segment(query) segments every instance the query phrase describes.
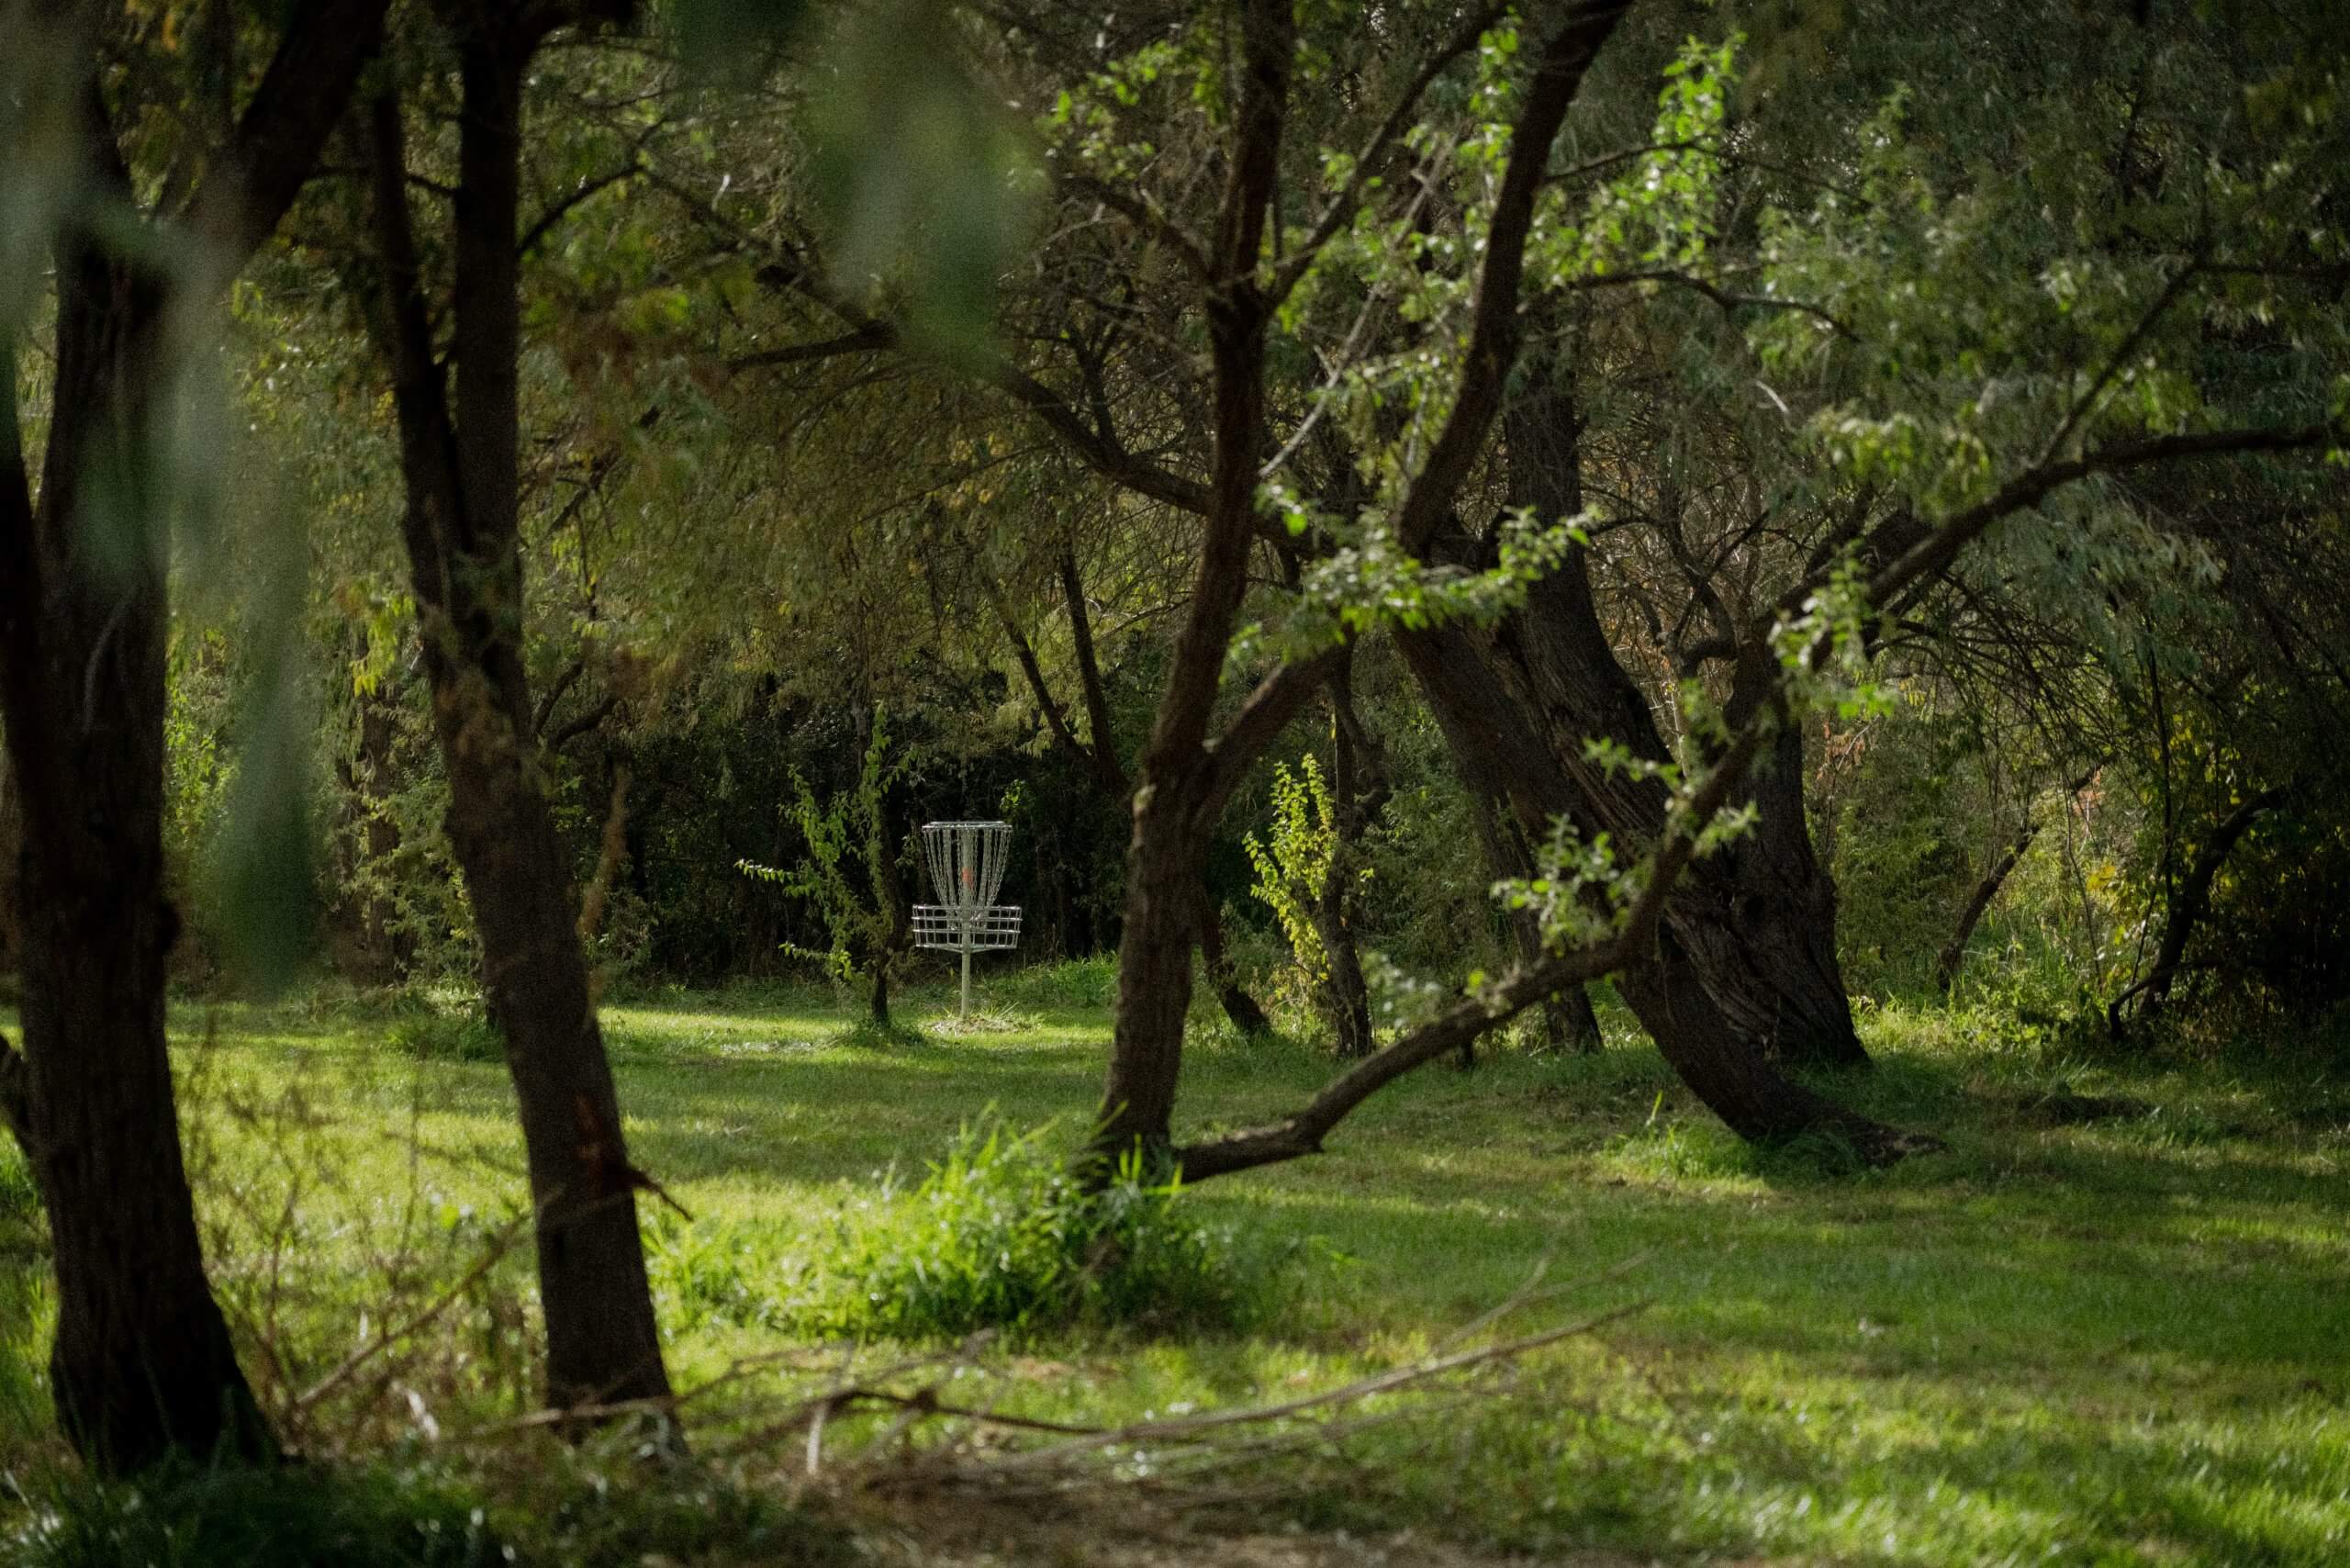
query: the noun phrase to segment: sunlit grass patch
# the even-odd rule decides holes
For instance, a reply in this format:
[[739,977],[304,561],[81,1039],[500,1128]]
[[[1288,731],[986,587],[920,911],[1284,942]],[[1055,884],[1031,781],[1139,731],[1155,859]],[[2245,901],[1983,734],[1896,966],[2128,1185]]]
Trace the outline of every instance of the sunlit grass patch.
[[[1615,1549],[1638,1561],[1907,1565],[2044,1561],[2322,1564],[2350,1560],[2350,1470],[2342,1280],[2350,1277],[2350,1088],[2243,1059],[2116,1058],[2049,1038],[1994,1037],[1995,1020],[1892,1007],[1863,1017],[1877,1069],[1822,1084],[1882,1120],[1944,1136],[1952,1152],[1868,1173],[1739,1144],[1638,1044],[1567,1058],[1491,1050],[1473,1072],[1439,1062],[1375,1097],[1311,1160],[1184,1189],[1174,1215],[1248,1247],[1310,1247],[1259,1312],[1212,1331],[1041,1314],[972,1363],[1005,1412],[1083,1423],[1279,1400],[1420,1357],[1522,1286],[1545,1260],[1558,1316],[1649,1305],[1594,1338],[1516,1369],[1470,1402],[1380,1426],[1261,1476],[1267,1495],[1232,1516],[1252,1527],[1438,1533],[1491,1553]],[[1108,1014],[992,990],[1019,1028],[878,1047],[849,1043],[856,1000],[777,990],[639,998],[604,1010],[634,1157],[695,1218],[644,1206],[674,1378],[692,1388],[762,1357],[831,1367],[845,1337],[868,1338],[860,1366],[923,1353],[957,1335],[920,1324],[906,1271],[949,1259],[989,1203],[1016,1229],[1034,1175],[993,1169],[929,1216],[907,1207],[924,1170],[992,1103],[1003,1127],[1056,1126],[1031,1147],[1044,1165],[1074,1150],[1100,1097]],[[183,1108],[210,1258],[253,1367],[274,1278],[284,1384],[319,1377],[390,1312],[461,1277],[522,1200],[520,1143],[502,1062],[418,1058],[391,1037],[415,1009],[287,1005],[175,1011]],[[443,1432],[513,1419],[531,1406],[527,1241],[402,1366]],[[1262,1121],[1299,1104],[1336,1067],[1310,1044],[1205,1035],[1189,1051],[1179,1135]],[[0,1470],[49,1438],[39,1327],[41,1257],[0,1244]],[[859,1323],[793,1315],[818,1271],[894,1282]],[[760,1383],[696,1405],[698,1441],[722,1445],[756,1420]],[[953,1013],[953,992],[930,983],[893,998],[911,1025]],[[374,1432],[408,1431],[415,1413],[388,1388]],[[425,1245],[395,1246],[413,1198]],[[2083,1118],[2073,1100],[2147,1107]],[[966,1272],[934,1304],[983,1295]],[[359,1430],[356,1395],[330,1414]]]

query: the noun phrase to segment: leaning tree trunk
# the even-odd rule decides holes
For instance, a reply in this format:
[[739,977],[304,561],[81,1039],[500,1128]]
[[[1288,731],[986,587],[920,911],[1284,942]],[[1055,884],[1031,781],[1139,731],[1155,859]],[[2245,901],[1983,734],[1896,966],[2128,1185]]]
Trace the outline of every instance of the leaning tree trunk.
[[1975,885],[1953,929],[1952,936],[1938,954],[1935,966],[1936,988],[1947,997],[1953,991],[1974,932],[2039,833],[2039,823],[2029,822],[1991,864]]
[[[1874,1161],[1895,1159],[1926,1142],[1868,1120],[1787,1080],[1723,1014],[1672,926],[1660,929],[1657,958],[1628,966],[1617,977],[1617,989],[1664,1058],[1697,1098],[1745,1139],[1775,1143],[1812,1133],[1832,1133]],[[1400,631],[1395,640],[1438,720],[1466,787],[1507,800],[1523,833],[1547,835],[1551,822],[1563,816],[1588,835],[1609,824],[1593,819],[1586,794],[1576,791],[1538,735],[1539,726],[1513,702],[1466,633],[1451,627]]]
[[[1865,1065],[1834,950],[1834,885],[1813,854],[1804,807],[1801,736],[1790,727],[1775,738],[1773,754],[1755,772],[1749,798],[1757,818],[1748,837],[1690,866],[1665,917],[1730,1027],[1774,1058],[1802,1065]],[[1484,642],[1492,667],[1584,802],[1584,814],[1625,845],[1646,846],[1662,820],[1662,786],[1597,767],[1584,755],[1593,737],[1609,739],[1645,761],[1662,762],[1670,754],[1645,694],[1623,669],[1598,618],[1585,549],[1576,548],[1558,570],[1533,585],[1523,607],[1499,622]],[[1537,376],[1505,416],[1512,498],[1545,522],[1572,518],[1582,508],[1576,414],[1571,395],[1551,374]],[[1740,665],[1731,703],[1733,724],[1767,696],[1773,670],[1751,659]]]
[[2136,1022],[2150,1025],[2166,1004],[2177,978],[2184,965],[2187,947],[2209,913],[2211,890],[2227,858],[2258,817],[2283,802],[2288,791],[2282,788],[2262,791],[2239,804],[2216,826],[2169,901],[2156,958],[2146,976],[2122,992],[2108,1008],[2109,1029],[2118,1039],[2123,1032],[2124,1007],[2134,999],[2138,1002]]
[[403,521],[437,730],[450,783],[449,834],[476,918],[488,1008],[503,1037],[524,1136],[547,1344],[546,1394],[566,1407],[664,1396],[669,1390],[638,1230],[635,1191],[650,1183],[629,1161],[614,1084],[591,997],[568,868],[546,800],[521,653],[522,579],[519,552],[519,188],[522,80],[546,17],[509,15],[474,19],[460,43],[461,124],[453,313],[459,354],[453,415],[442,365],[435,360],[408,204],[405,151],[397,99],[380,98],[374,113],[375,202],[387,307],[378,322],[392,363],[408,502]]

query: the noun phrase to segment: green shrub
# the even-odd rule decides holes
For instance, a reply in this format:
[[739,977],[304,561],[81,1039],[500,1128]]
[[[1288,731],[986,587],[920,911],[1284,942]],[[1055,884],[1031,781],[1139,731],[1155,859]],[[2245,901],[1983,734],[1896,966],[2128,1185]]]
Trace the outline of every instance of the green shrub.
[[1277,1269],[1270,1256],[1243,1251],[1230,1232],[1200,1226],[1188,1215],[1180,1182],[1147,1181],[1130,1164],[1102,1192],[1087,1193],[1066,1158],[1046,1150],[1047,1127],[1013,1136],[990,1119],[965,1128],[918,1187],[901,1193],[886,1185],[795,1253],[769,1232],[728,1226],[682,1227],[655,1238],[653,1272],[673,1325],[686,1328],[711,1317],[811,1336],[930,1340],[995,1328],[1016,1339],[1067,1327],[1133,1327],[1153,1332],[1230,1332],[1259,1321],[1270,1305]]

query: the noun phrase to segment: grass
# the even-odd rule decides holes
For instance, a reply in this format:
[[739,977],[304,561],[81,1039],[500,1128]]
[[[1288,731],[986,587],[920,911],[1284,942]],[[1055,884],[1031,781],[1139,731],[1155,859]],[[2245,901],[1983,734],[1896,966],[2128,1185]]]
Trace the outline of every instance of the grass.
[[[1564,1060],[1492,1053],[1473,1074],[1433,1067],[1373,1101],[1317,1159],[1187,1191],[1180,1202],[1202,1226],[1311,1247],[1281,1313],[1237,1331],[1056,1330],[986,1353],[1006,1410],[1094,1419],[1284,1396],[1417,1356],[1518,1289],[1546,1260],[1553,1283],[1624,1270],[1511,1321],[1517,1328],[1645,1299],[1642,1312],[1516,1371],[1505,1393],[1291,1463],[1277,1498],[1232,1516],[1251,1526],[1419,1533],[1493,1552],[1595,1549],[1674,1562],[2329,1564],[2350,1559],[2350,1081],[2314,1070],[2087,1059],[1979,1015],[1887,1010],[1866,1021],[1879,1071],[1840,1088],[1879,1116],[1942,1132],[1953,1150],[1875,1174],[1841,1170],[1831,1149],[1755,1155],[1721,1131],[1639,1047]],[[791,1343],[756,1313],[707,1309],[734,1282],[757,1298],[889,1181],[907,1187],[990,1106],[1005,1126],[1080,1127],[1098,1091],[1108,1023],[1091,978],[1028,980],[990,1029],[944,1035],[918,1026],[953,1003],[931,991],[902,998],[906,1028],[877,1037],[825,999],[780,993],[666,997],[605,1009],[636,1158],[694,1217],[650,1220],[677,1380],[688,1385]],[[299,1388],[347,1356],[360,1325],[463,1279],[502,1236],[519,1200],[519,1149],[502,1068],[429,1046],[379,1008],[326,1004],[177,1009],[184,1110],[218,1277],[261,1375]],[[437,1361],[387,1359],[385,1386],[354,1378],[389,1443],[519,1408],[529,1397],[528,1244],[470,1284]],[[35,1220],[0,1203],[0,1470],[33,1474],[51,1447],[35,1390],[44,1289]],[[1185,1107],[1199,1123],[1246,1122],[1297,1102],[1329,1069],[1308,1049],[1202,1033],[1186,1074]],[[2143,1103],[2084,1123],[2070,1109],[2090,1095]],[[684,1279],[658,1262],[681,1249],[700,1259]]]

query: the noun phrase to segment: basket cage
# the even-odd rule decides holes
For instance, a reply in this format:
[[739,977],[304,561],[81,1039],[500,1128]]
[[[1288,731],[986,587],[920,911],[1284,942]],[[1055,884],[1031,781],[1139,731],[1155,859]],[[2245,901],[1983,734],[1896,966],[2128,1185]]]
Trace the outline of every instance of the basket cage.
[[1014,949],[1018,944],[1022,913],[1019,906],[996,903],[1006,868],[1012,828],[1008,822],[933,822],[921,827],[924,859],[940,902],[913,906],[914,940],[919,947],[967,952]]

